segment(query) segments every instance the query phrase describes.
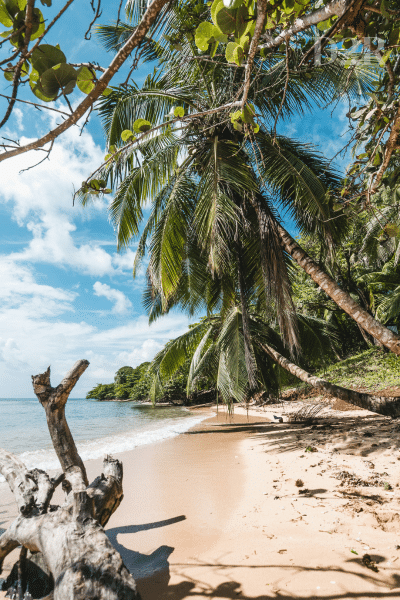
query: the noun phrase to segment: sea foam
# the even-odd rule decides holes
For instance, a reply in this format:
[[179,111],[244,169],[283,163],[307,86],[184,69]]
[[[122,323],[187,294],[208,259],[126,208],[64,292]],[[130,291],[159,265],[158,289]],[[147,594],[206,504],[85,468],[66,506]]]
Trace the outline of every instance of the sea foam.
[[[155,443],[175,437],[187,431],[198,424],[210,415],[203,413],[199,415],[172,420],[158,421],[158,427],[143,428],[112,435],[96,439],[76,443],[81,458],[85,461],[100,458],[107,454],[116,454],[131,450],[137,447]],[[39,449],[41,450],[29,451],[20,453],[19,457],[24,463],[28,469],[37,468],[45,470],[59,469],[60,465],[57,457],[53,449]],[[0,482],[6,481],[0,474]]]

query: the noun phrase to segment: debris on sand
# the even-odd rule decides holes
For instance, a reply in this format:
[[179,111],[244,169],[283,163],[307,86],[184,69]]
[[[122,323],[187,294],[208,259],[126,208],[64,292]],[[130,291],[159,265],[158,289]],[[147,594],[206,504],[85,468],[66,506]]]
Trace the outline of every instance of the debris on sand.
[[362,561],[365,566],[369,569],[374,570],[372,571],[378,572],[378,568],[376,565],[375,560],[374,562],[369,554],[364,554],[362,558]]

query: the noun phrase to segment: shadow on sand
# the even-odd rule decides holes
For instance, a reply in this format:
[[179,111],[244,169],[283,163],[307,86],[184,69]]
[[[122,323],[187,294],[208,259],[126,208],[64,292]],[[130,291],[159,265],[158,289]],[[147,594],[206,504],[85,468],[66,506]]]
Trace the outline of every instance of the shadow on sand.
[[[159,598],[164,598],[168,600],[183,600],[193,598],[201,598],[251,600],[266,600],[277,597],[281,600],[338,600],[348,600],[362,598],[374,600],[379,600],[385,598],[399,598],[400,584],[400,575],[394,573],[388,581],[378,581],[366,571],[361,573],[358,570],[358,566],[362,566],[362,560],[356,558],[347,560],[347,568],[326,569],[305,567],[304,565],[281,565],[278,569],[289,570],[295,574],[299,572],[316,572],[328,579],[338,574],[351,575],[356,577],[364,582],[370,582],[376,589],[369,591],[348,591],[325,594],[320,590],[317,597],[313,594],[292,594],[271,585],[268,593],[256,596],[248,596],[243,592],[241,583],[230,578],[214,588],[200,579],[196,579],[185,574],[185,568],[203,567],[207,570],[211,570],[223,576],[225,570],[238,569],[266,569],[266,580],[268,580],[268,568],[274,568],[267,565],[240,565],[222,564],[218,562],[214,564],[199,563],[198,565],[188,564],[173,565],[182,569],[181,575],[185,580],[174,585],[170,585],[166,591],[161,592]],[[377,563],[384,561],[385,557],[377,555],[370,556]],[[144,596],[142,600],[155,600],[155,598]]]
[[266,425],[263,432],[255,428],[254,433],[264,446],[266,452],[280,453],[301,450],[310,445],[322,446],[327,443],[337,446],[335,450],[340,453],[357,454],[367,457],[379,447],[380,451],[390,448],[400,449],[400,422],[384,417],[371,415],[359,417],[336,416],[318,420],[316,424],[308,425],[300,423],[289,423],[275,424],[271,427]]
[[168,559],[174,550],[174,548],[167,546],[161,546],[150,555],[143,554],[129,549],[118,542],[117,536],[120,534],[130,534],[170,525],[185,520],[186,516],[182,515],[170,519],[139,525],[132,525],[113,528],[106,531],[108,537],[115,548],[121,555],[126,566],[133,576],[136,581],[138,590],[143,600],[152,599],[161,599],[167,588],[170,578],[169,564]]
[[[371,583],[371,591],[354,591],[355,585],[348,591],[325,594],[321,591],[317,594],[289,593],[271,586],[267,593],[256,596],[249,596],[244,593],[241,583],[228,575],[228,570],[237,569],[239,579],[241,569],[265,570],[267,583],[269,570],[277,567],[266,565],[234,565],[218,563],[173,564],[174,573],[183,580],[170,586],[170,569],[169,558],[175,548],[162,545],[150,555],[145,555],[126,548],[116,540],[119,534],[138,532],[169,525],[184,520],[185,515],[166,520],[147,524],[121,527],[108,530],[107,534],[114,546],[120,553],[126,565],[136,580],[142,600],[182,600],[194,598],[249,600],[267,600],[273,598],[284,600],[344,600],[356,600],[360,597],[373,600],[400,598],[400,574],[394,574],[384,581],[378,581],[362,564],[361,558],[349,559],[344,568],[318,569],[292,564],[280,565],[279,569],[294,573],[318,571],[320,575],[332,576],[339,574],[351,575],[360,581]],[[264,451],[274,453],[302,450],[309,445],[323,445],[326,441],[338,445],[338,453],[358,453],[366,457],[379,445],[380,449],[394,445],[400,450],[400,436],[393,436],[394,431],[400,432],[400,425],[390,419],[378,416],[348,417],[344,415],[338,417],[323,419],[312,425],[284,423],[251,422],[216,424],[207,428],[187,432],[183,435],[202,435],[212,433],[228,433],[247,432],[253,434],[264,446]],[[227,580],[214,587],[207,583],[206,576],[195,578],[192,573],[200,568],[219,575]],[[326,492],[325,488],[307,490],[306,497]],[[378,565],[386,557],[370,555]]]

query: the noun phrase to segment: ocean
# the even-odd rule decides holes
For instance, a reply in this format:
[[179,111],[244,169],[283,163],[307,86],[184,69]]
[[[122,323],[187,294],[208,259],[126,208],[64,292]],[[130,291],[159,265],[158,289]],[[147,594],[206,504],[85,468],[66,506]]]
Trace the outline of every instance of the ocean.
[[[174,437],[186,431],[207,417],[204,413],[195,413],[183,407],[155,407],[142,405],[132,402],[104,402],[93,400],[70,398],[66,406],[66,415],[69,426],[80,454],[83,460],[98,458],[108,454],[113,454]],[[20,456],[28,468],[59,469],[59,462],[53,449],[46,422],[45,411],[37,399],[3,398],[0,402],[0,447]],[[4,480],[0,475],[0,482]]]

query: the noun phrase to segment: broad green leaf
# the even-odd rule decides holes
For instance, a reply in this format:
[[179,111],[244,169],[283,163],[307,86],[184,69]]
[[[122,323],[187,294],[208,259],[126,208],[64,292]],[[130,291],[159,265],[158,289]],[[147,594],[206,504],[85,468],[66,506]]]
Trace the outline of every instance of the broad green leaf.
[[195,43],[198,48],[203,51],[207,51],[210,41],[213,37],[214,33],[214,27],[215,27],[212,23],[206,22],[202,22],[196,30],[195,35]]
[[216,11],[216,24],[219,29],[225,34],[230,34],[235,32],[236,26],[236,17],[237,11],[234,9],[229,9],[223,6]]
[[29,79],[29,83],[32,91],[37,98],[45,102],[49,102],[54,100],[58,96],[58,92],[54,94],[49,96],[44,93],[40,85],[39,81],[40,75],[36,70],[32,68]]
[[239,45],[235,42],[229,42],[227,45],[225,53],[226,60],[231,63],[235,63],[236,61],[234,55],[235,50],[236,50]]
[[174,109],[174,116],[177,117],[183,117],[185,113],[185,111],[183,107],[179,106]]
[[133,123],[133,128],[136,133],[142,133],[148,131],[151,127],[151,123],[148,121],[144,119],[138,119]]
[[250,28],[252,24],[249,20],[249,13],[246,6],[242,5],[237,11],[236,18],[236,26],[235,33],[237,38],[241,38]]
[[6,9],[9,15],[13,18],[15,18],[17,14],[25,9],[26,4],[26,0],[5,0],[4,3]]
[[123,131],[122,130],[121,137],[124,142],[129,141],[133,138],[135,138],[134,133],[130,130],[127,129]]
[[211,58],[213,58],[215,55],[218,48],[219,42],[215,40],[211,43],[209,53]]
[[241,119],[242,115],[242,111],[240,110],[230,113],[231,121],[233,123],[234,123],[240,119]]
[[268,13],[264,28],[265,30],[274,29],[276,26],[276,20],[272,19],[272,18]]
[[52,3],[52,0],[41,0],[42,5],[44,5],[48,7],[50,7]]
[[239,46],[235,49],[234,54],[234,59],[235,63],[239,66],[243,63],[244,55],[243,47]]
[[224,5],[223,0],[214,0],[214,1],[211,7],[211,17],[214,24],[216,25],[216,14],[220,8],[222,8]]
[[226,43],[228,40],[228,36],[221,31],[216,25],[214,28],[213,37],[217,42]]
[[13,69],[9,71],[4,71],[4,76],[7,81],[12,81],[14,76],[14,69]]
[[227,46],[225,55],[228,62],[238,64],[236,65],[241,66],[244,56],[243,48],[235,42],[230,42]]
[[108,96],[112,93],[112,89],[110,88],[106,88],[102,93],[103,96]]
[[44,94],[50,96],[59,93],[59,89],[65,94],[71,93],[74,89],[77,78],[77,72],[70,64],[63,63],[46,70],[40,77],[39,84]]
[[8,27],[12,27],[13,25],[13,20],[10,15],[3,0],[1,0],[0,3],[0,23],[5,26]]
[[259,124],[257,122],[253,127],[253,133],[255,134],[259,132],[260,128]]
[[244,123],[252,124],[254,121],[255,110],[253,105],[251,104],[246,104],[242,112],[242,119]]
[[[37,98],[45,102],[49,102],[54,100],[57,97],[58,93],[51,95],[53,96],[48,96],[44,94],[37,80],[35,81],[36,80],[32,77],[32,73],[31,71],[30,80],[30,86],[32,91]],[[36,71],[33,72],[39,77]]]
[[250,32],[246,32],[238,41],[239,45],[241,46],[245,54],[247,53],[249,48],[251,36],[250,38]]
[[35,8],[33,12],[33,23],[31,37],[31,41],[35,40],[36,39],[42,35],[45,30],[45,21],[42,13],[39,9]]
[[66,58],[63,52],[58,48],[54,46],[46,44],[38,46],[33,52],[30,61],[33,67],[40,75],[52,67],[58,65],[62,63],[66,63]]
[[95,86],[94,80],[94,74],[90,69],[85,66],[78,68],[77,87],[84,93],[88,94],[92,91]]

